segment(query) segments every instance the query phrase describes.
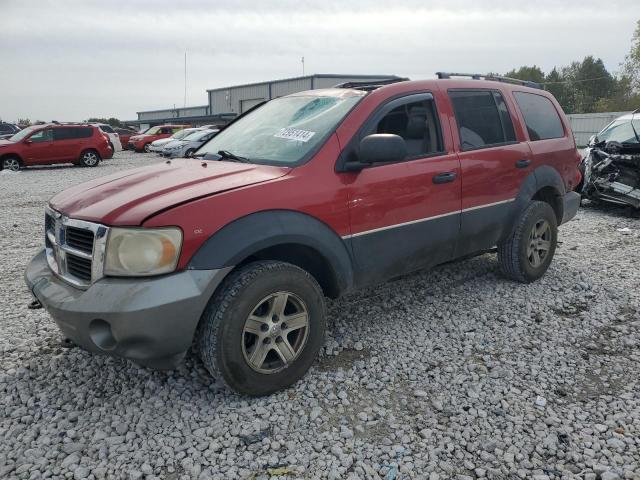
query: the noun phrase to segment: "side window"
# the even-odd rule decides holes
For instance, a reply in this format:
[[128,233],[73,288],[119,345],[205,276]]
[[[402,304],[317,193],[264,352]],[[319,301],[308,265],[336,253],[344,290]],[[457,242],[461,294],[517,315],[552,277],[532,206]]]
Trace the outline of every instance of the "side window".
[[382,117],[367,134],[380,133],[388,133],[401,136],[405,141],[407,148],[407,159],[417,158],[426,156],[443,151],[442,136],[433,99],[410,102],[396,106]]
[[48,129],[39,130],[30,136],[29,138],[32,142],[37,143],[48,142],[53,140],[53,134],[52,129],[48,128]]
[[110,133],[114,133],[114,131],[112,127],[108,125],[101,125],[100,128],[103,132]]
[[73,137],[71,138],[90,138],[93,134],[93,129],[90,127],[77,127],[72,129],[73,131]]
[[565,137],[565,133],[559,115],[551,101],[547,98],[541,95],[522,92],[514,92],[514,96],[519,107],[523,115],[529,135],[530,140],[534,141],[548,139]]
[[54,141],[66,140],[69,139],[73,138],[73,129],[71,128],[63,127],[53,128],[53,137]]
[[512,121],[505,103],[500,93],[496,91],[484,90],[450,90],[449,94],[453,107],[459,132],[461,147],[463,151],[504,144],[516,141]]

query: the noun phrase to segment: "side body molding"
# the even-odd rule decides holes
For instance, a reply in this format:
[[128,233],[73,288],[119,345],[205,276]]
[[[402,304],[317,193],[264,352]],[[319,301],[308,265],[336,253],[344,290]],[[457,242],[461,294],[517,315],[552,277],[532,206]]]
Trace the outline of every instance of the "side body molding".
[[353,269],[351,256],[347,246],[339,235],[323,222],[307,214],[288,210],[271,210],[250,214],[226,225],[210,237],[193,256],[187,268],[192,269],[217,269],[236,265],[252,255],[266,248],[289,244],[295,244],[311,248],[323,257],[330,266],[340,292],[345,292],[353,287]]

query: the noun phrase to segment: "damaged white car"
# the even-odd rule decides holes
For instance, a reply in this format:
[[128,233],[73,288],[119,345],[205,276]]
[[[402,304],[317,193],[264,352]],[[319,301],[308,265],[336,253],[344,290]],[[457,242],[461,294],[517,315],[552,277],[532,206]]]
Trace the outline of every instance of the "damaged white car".
[[581,165],[583,176],[582,184],[577,188],[583,198],[605,201],[633,207],[640,210],[640,135],[640,108],[631,113],[618,118],[605,127],[601,132],[590,139],[588,148]]

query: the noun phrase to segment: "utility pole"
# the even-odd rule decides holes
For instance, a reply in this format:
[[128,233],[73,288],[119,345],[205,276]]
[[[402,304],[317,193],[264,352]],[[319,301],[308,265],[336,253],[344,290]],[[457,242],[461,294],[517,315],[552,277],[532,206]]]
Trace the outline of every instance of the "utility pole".
[[305,74],[305,71],[304,56],[301,57],[302,69],[302,76],[306,75]]
[[186,107],[187,87],[187,53],[185,50],[184,59],[184,107]]

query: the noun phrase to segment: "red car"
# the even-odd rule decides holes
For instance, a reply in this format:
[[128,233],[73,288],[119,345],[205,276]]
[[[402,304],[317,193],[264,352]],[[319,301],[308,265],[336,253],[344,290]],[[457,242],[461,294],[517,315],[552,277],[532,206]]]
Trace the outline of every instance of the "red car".
[[137,135],[139,133],[132,130],[130,130],[126,128],[114,128],[115,132],[118,133],[121,142],[122,148],[126,150],[127,149],[129,148],[129,139],[133,136]]
[[113,151],[105,134],[96,126],[80,124],[44,124],[25,128],[6,140],[0,140],[0,160],[2,168],[16,171],[23,167],[38,165],[65,163],[71,163],[84,166],[95,167],[103,159],[110,159],[113,155]]
[[189,125],[165,125],[161,126],[157,126],[149,128],[143,133],[135,135],[129,138],[128,144],[130,149],[131,148],[138,152],[147,152],[151,143],[156,140],[169,137],[178,131],[189,127]]
[[520,282],[533,282],[545,273],[555,253],[559,225],[571,219],[579,208],[580,196],[573,190],[580,180],[579,156],[567,119],[553,96],[524,82],[499,81],[446,79],[375,84],[348,83],[339,88],[303,92],[271,100],[230,124],[195,153],[195,158],[170,161],[119,173],[70,188],[51,199],[46,214],[46,248],[31,261],[24,276],[34,295],[50,312],[65,336],[91,351],[129,358],[147,366],[174,367],[194,342],[207,370],[238,392],[259,396],[287,387],[305,374],[323,343],[325,328],[325,296],[334,298],[361,287],[497,247],[498,261],[504,276]]

